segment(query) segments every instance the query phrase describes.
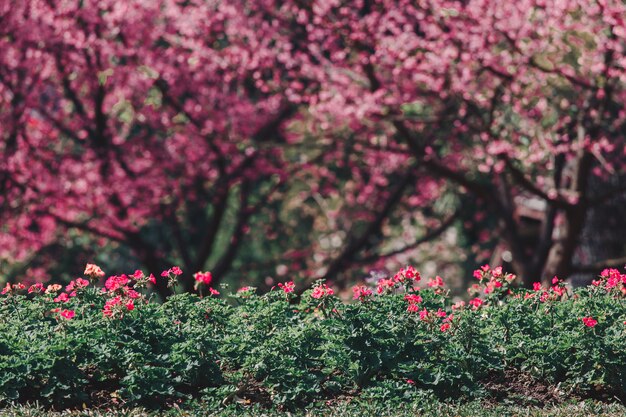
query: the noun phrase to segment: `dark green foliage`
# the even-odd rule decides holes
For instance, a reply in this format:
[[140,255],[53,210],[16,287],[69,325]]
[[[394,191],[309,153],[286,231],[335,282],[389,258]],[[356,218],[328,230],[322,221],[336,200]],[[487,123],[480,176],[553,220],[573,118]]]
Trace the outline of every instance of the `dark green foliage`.
[[[310,290],[299,299],[278,289],[259,297],[250,289],[224,299],[186,294],[172,296],[161,305],[140,298],[133,309],[110,318],[102,315],[107,293],[90,287],[65,303],[53,302],[53,294],[21,295],[14,291],[0,298],[0,400],[3,404],[33,402],[56,408],[123,405],[158,408],[197,399],[216,410],[241,404],[290,409],[344,399],[402,404],[427,396],[441,399],[508,398],[534,399],[534,392],[498,392],[498,384],[515,386],[521,379],[554,387],[554,397],[536,401],[589,397],[626,400],[626,306],[621,295],[596,286],[554,296],[553,290],[521,291],[505,297],[491,297],[482,307],[462,307],[452,311],[447,293],[435,287],[407,293],[420,295],[419,310],[429,313],[409,312],[402,286],[352,303],[343,303],[329,293],[314,299]],[[51,310],[58,308],[75,311],[75,316],[67,320]],[[592,317],[598,324],[589,327],[582,322],[582,317]]]

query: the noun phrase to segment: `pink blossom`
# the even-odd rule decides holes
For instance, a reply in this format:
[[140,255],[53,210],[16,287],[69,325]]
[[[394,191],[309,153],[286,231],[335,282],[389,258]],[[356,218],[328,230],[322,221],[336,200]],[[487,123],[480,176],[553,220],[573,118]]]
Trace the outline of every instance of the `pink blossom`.
[[358,299],[362,300],[368,297],[372,296],[373,293],[371,289],[365,286],[361,285],[362,286],[355,286],[352,288],[353,294],[353,299]]
[[311,297],[315,299],[321,299],[321,298],[330,296],[334,294],[334,289],[330,288],[325,284],[321,284],[321,285],[316,286],[311,294]]
[[105,274],[103,270],[98,266],[97,265],[88,263],[85,268],[84,275],[85,275],[95,278],[103,277]]
[[68,320],[72,319],[75,315],[75,312],[72,310],[68,310],[66,309],[61,311],[60,316]]
[[212,280],[212,276],[211,272],[198,272],[194,274],[194,278],[196,282],[206,285],[210,284]]
[[55,297],[53,301],[58,303],[61,302],[65,302],[69,301],[69,297],[67,293],[63,293],[59,294],[56,298]]
[[470,299],[469,303],[474,309],[478,309],[480,307],[484,304],[484,301],[482,299],[478,298],[475,298],[471,300]]
[[291,281],[284,284],[282,283],[278,283],[278,287],[282,289],[285,293],[290,294],[288,293],[293,293],[295,289],[295,285],[293,281]]

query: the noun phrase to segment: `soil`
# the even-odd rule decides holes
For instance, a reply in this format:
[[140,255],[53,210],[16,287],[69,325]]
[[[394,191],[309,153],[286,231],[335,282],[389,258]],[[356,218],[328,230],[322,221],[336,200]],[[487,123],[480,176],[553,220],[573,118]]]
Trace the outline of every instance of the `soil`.
[[488,402],[502,403],[504,401],[526,406],[532,405],[541,407],[558,404],[572,398],[571,395],[565,395],[558,387],[536,379],[524,372],[514,369],[507,369],[502,373],[494,374],[482,383],[492,397]]

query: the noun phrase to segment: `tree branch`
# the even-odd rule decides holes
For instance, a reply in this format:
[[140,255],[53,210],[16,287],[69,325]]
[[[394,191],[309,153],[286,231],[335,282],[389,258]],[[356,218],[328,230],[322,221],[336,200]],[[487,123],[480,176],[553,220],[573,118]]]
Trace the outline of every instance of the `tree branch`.
[[604,269],[611,268],[623,268],[626,264],[626,256],[620,258],[608,259],[586,265],[576,265],[572,266],[572,271],[579,273],[591,273],[598,272]]
[[460,211],[456,211],[441,223],[441,225],[434,229],[429,231],[423,236],[414,242],[403,247],[383,254],[372,254],[358,260],[359,263],[365,264],[373,262],[381,258],[387,258],[392,257],[413,249],[426,242],[431,241],[437,238],[449,228],[458,218],[460,214]]

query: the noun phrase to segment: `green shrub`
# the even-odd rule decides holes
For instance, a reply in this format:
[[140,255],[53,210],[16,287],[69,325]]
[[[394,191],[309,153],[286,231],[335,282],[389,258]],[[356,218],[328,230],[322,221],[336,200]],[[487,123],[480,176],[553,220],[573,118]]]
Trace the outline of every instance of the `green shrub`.
[[[381,280],[375,289],[356,287],[354,302],[341,302],[322,282],[298,297],[288,284],[260,296],[250,287],[221,299],[214,289],[207,298],[192,294],[174,295],[159,305],[140,291],[154,278],[139,274],[108,277],[104,290],[80,279],[67,288],[7,286],[0,300],[0,401],[5,404],[33,402],[56,408],[123,405],[157,408],[198,398],[215,409],[239,403],[290,409],[342,398],[403,403],[421,398],[467,399],[499,395],[498,384],[516,384],[520,378],[550,385],[563,397],[626,398],[626,306],[623,298],[626,276],[614,270],[606,271],[591,287],[570,291],[559,280],[550,288],[514,289],[514,276],[502,274],[499,268],[477,271],[479,298],[454,305],[438,279],[418,288],[419,275],[409,267],[388,279]],[[533,392],[506,392],[507,396],[532,397]],[[169,281],[176,280],[170,269]]]

